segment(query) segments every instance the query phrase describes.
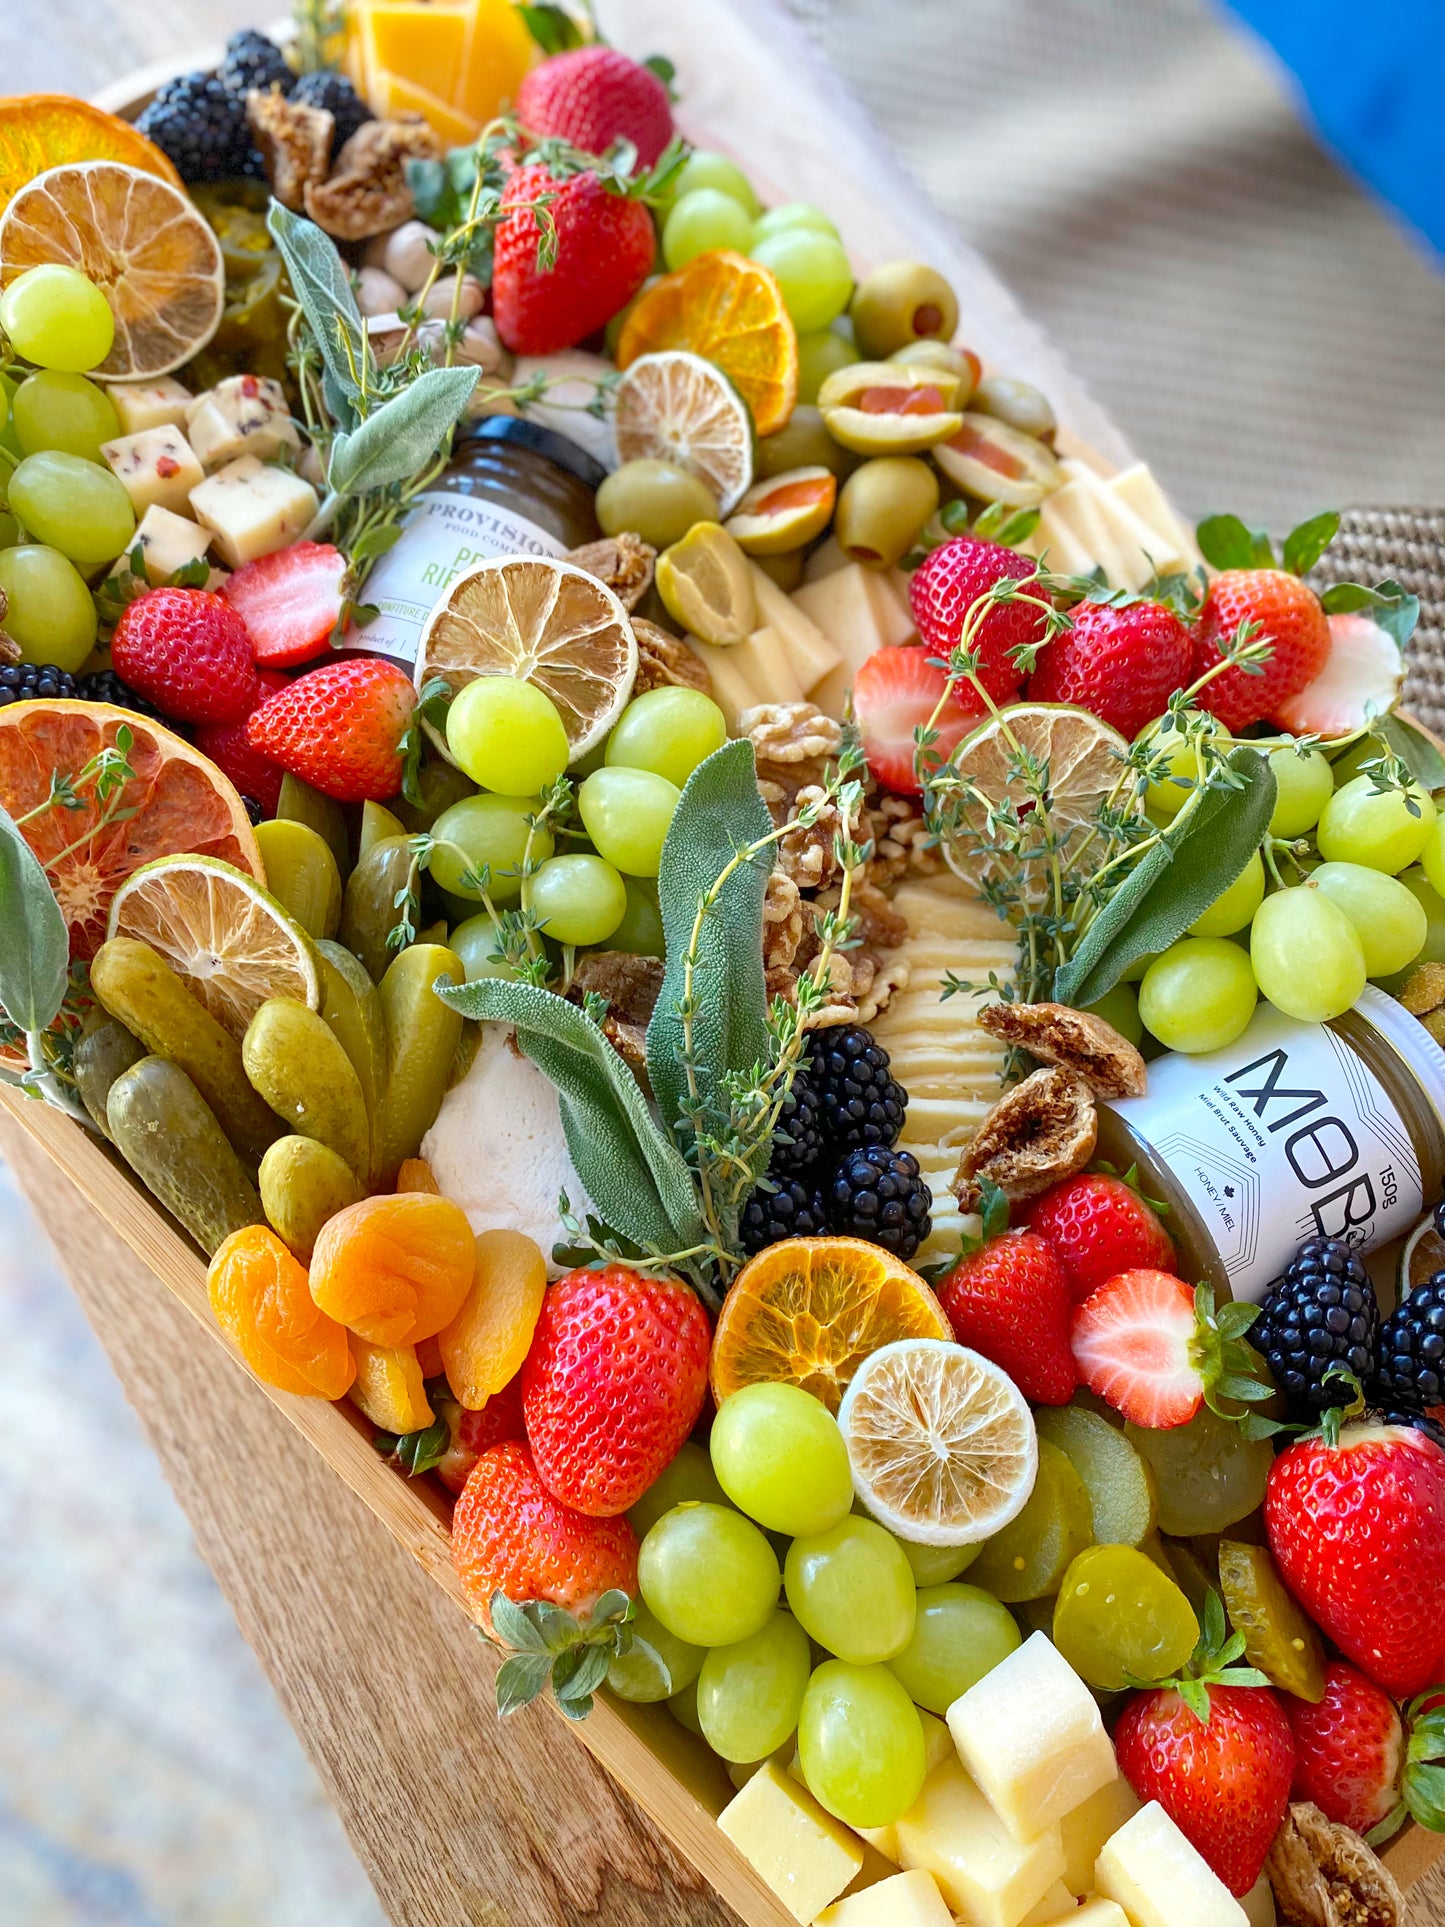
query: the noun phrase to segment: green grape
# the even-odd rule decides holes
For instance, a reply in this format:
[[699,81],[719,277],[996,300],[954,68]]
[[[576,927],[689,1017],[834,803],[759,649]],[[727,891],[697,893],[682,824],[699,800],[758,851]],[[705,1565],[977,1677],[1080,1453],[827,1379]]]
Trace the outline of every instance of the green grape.
[[122,483],[105,467],[62,452],[44,452],[28,456],[15,468],[8,485],[9,505],[33,538],[58,550],[86,574],[119,557],[125,550],[135,529],[134,509]]
[[[1399,874],[1398,881],[1411,892],[1424,910],[1427,918],[1427,935],[1415,962],[1445,961],[1445,899],[1432,883],[1423,866],[1413,866]],[[1407,971],[1385,985],[1392,993],[1401,986]]]
[[20,541],[20,528],[15,518],[0,506],[0,549],[9,548]]
[[1260,992],[1279,1009],[1303,1022],[1324,1022],[1341,1014],[1355,1003],[1364,989],[1367,975],[1363,943],[1348,915],[1327,893],[1310,883],[1277,892],[1262,904],[1251,929],[1250,958]]
[[1192,936],[1175,943],[1157,957],[1146,972],[1139,989],[1139,1012],[1146,1029],[1169,1049],[1192,1054],[1223,1048],[1245,1030],[1256,1007],[1257,989],[1249,955],[1225,938]]
[[853,344],[830,327],[798,336],[799,360],[798,402],[813,405],[825,380],[841,369],[857,363],[861,359]]
[[609,766],[595,772],[581,784],[577,803],[585,828],[600,855],[620,871],[636,876],[657,877],[663,845],[681,794],[676,785],[650,770]]
[[727,741],[726,721],[720,707],[703,692],[684,687],[664,686],[649,690],[627,704],[606,744],[605,764],[651,771],[681,789],[694,769]]
[[1203,1407],[1185,1426],[1166,1429],[1143,1428],[1128,1422],[1124,1435],[1153,1467],[1158,1489],[1158,1528],[1173,1538],[1217,1533],[1245,1518],[1262,1503],[1275,1452],[1269,1440],[1246,1440],[1238,1426]]
[[533,684],[508,677],[479,676],[465,686],[450,705],[446,725],[447,747],[466,775],[486,789],[516,798],[540,793],[567,769],[571,750],[560,715],[548,696]]
[[627,906],[621,921],[608,940],[608,948],[636,955],[660,958],[665,957],[665,936],[655,887],[642,880],[624,876]]
[[12,409],[18,439],[25,456],[53,449],[95,463],[103,463],[101,444],[122,434],[121,424],[113,403],[103,389],[81,375],[42,369],[24,379],[16,393]]
[[76,269],[57,263],[44,263],[21,273],[0,298],[0,325],[17,354],[38,367],[80,373],[98,366],[110,352],[114,339],[114,316],[102,292]]
[[676,1456],[643,1495],[629,1510],[627,1516],[641,1541],[660,1517],[683,1503],[704,1503],[727,1507],[729,1503],[718,1481],[707,1448],[688,1440]]
[[1445,819],[1438,816],[1432,824],[1421,852],[1420,863],[1429,884],[1439,897],[1445,898]]
[[554,854],[554,836],[548,827],[529,828],[528,818],[535,818],[541,808],[540,798],[486,792],[465,797],[440,813],[430,831],[436,843],[429,860],[429,872],[440,888],[454,896],[480,903],[485,892],[496,905],[511,905],[520,899],[522,886],[521,867],[530,843],[530,859],[538,864]]
[[749,1638],[709,1651],[699,1673],[697,1707],[704,1738],[721,1758],[741,1764],[762,1760],[784,1744],[796,1729],[811,1670],[811,1650],[806,1633],[786,1612],[775,1610],[766,1624]]
[[688,1730],[701,1738],[702,1731],[697,1711],[697,1683],[695,1679],[666,1701],[669,1712]]
[[616,930],[626,910],[626,894],[622,877],[612,865],[597,855],[569,854],[550,859],[522,884],[522,906],[535,917],[542,932],[559,943],[575,945],[600,944]]
[[491,978],[516,982],[516,971],[503,959],[497,927],[487,912],[463,920],[453,928],[448,939],[448,947],[461,959],[467,983]]
[[900,1539],[899,1543],[907,1560],[918,1588],[934,1587],[955,1579],[972,1564],[982,1550],[982,1542],[964,1546],[927,1546]]
[[757,1382],[741,1389],[723,1401],[712,1426],[709,1445],[714,1471],[731,1501],[764,1527],[790,1536],[821,1533],[842,1521],[853,1504],[853,1483],[846,1445],[837,1422],[821,1402],[797,1386],[783,1382]]
[[1428,914],[1418,898],[1400,878],[1355,864],[1327,862],[1312,870],[1309,885],[1325,893],[1348,917],[1360,938],[1368,977],[1379,978],[1402,970],[1419,956],[1428,935]]
[[899,1542],[876,1521],[852,1514],[826,1531],[796,1538],[786,1557],[785,1583],[788,1602],[796,1618],[819,1644],[840,1658],[861,1666],[890,1659],[906,1647],[915,1629],[916,1591],[912,1573]]
[[835,1660],[820,1665],[809,1679],[798,1726],[800,1762],[806,1786],[828,1811],[851,1826],[873,1828],[892,1825],[911,1807],[921,1791],[926,1772],[926,1752],[921,1720],[904,1688],[885,1665],[854,1665]]
[[613,1659],[608,1671],[607,1685],[619,1697],[633,1703],[653,1703],[673,1696],[696,1682],[706,1656],[703,1649],[679,1639],[658,1621],[645,1604],[638,1605],[632,1623],[633,1635],[653,1650],[651,1655],[635,1646],[624,1656]]
[[6,380],[0,377],[0,432],[4,431],[9,422],[11,407],[11,398],[15,388]]
[[1180,811],[1198,782],[1198,754],[1195,746],[1201,735],[1214,737],[1220,733],[1219,726],[1212,717],[1186,711],[1187,729],[1163,728],[1162,723],[1150,724],[1143,734],[1152,744],[1158,739],[1158,749],[1151,749],[1151,761],[1161,772],[1146,785],[1145,800],[1147,813],[1156,822],[1168,822]]
[[1320,854],[1328,861],[1351,862],[1394,875],[1421,857],[1437,815],[1429,791],[1413,783],[1408,792],[1397,789],[1376,791],[1372,776],[1361,773],[1331,795],[1318,823],[1317,837]]
[[715,188],[704,187],[678,197],[663,225],[662,250],[668,270],[676,271],[700,254],[728,249],[746,253],[752,244],[753,220],[736,198]]
[[907,1647],[887,1664],[916,1704],[942,1717],[956,1699],[1022,1643],[1018,1627],[1010,1612],[991,1594],[968,1584],[940,1584],[918,1592],[915,1632]]
[[741,205],[751,219],[756,219],[761,208],[755,192],[745,173],[730,159],[719,153],[695,149],[687,158],[675,179],[672,190],[672,202],[703,189],[715,190],[729,196]]
[[0,548],[0,588],[9,602],[3,627],[19,647],[23,660],[33,663],[51,663],[72,672],[78,669],[96,644],[97,610],[88,588],[72,563],[55,549],[34,544]]
[[758,220],[755,231],[755,240],[761,240],[782,232],[800,228],[818,232],[838,238],[838,230],[830,217],[816,207],[802,203],[788,203],[766,211]]
[[1137,1047],[1143,1037],[1143,1026],[1139,1011],[1137,992],[1129,982],[1121,981],[1093,1004],[1087,1007],[1090,1012],[1106,1021],[1130,1043]]
[[644,1602],[674,1636],[705,1648],[735,1644],[761,1630],[776,1609],[781,1577],[775,1552],[758,1527],[727,1506],[705,1503],[683,1503],[661,1517],[643,1539],[639,1559],[639,1586]]
[[1216,938],[1228,936],[1248,927],[1263,899],[1266,879],[1260,851],[1255,851],[1237,878],[1189,928],[1189,934],[1196,937]]
[[1311,749],[1302,754],[1293,748],[1285,747],[1270,751],[1269,762],[1276,781],[1276,802],[1268,827],[1269,835],[1285,838],[1298,838],[1315,826],[1334,789],[1334,773],[1328,760],[1319,750]]
[[837,237],[806,227],[790,227],[775,231],[753,246],[753,258],[772,272],[778,281],[789,316],[800,333],[809,333],[825,328],[846,308],[853,290],[853,274],[845,251]]
[[[13,406],[14,396],[18,389],[18,382],[13,378],[0,373],[0,447],[18,463],[23,454],[13,418]],[[0,477],[8,472],[9,464],[2,464],[0,468]]]

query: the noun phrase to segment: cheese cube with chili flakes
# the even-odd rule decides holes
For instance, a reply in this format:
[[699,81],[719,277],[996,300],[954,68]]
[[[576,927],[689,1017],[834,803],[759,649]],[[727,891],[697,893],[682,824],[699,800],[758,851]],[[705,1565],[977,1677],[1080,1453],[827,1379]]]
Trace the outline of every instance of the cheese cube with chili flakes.
[[214,545],[224,562],[233,568],[289,545],[298,539],[317,514],[319,505],[314,489],[291,471],[264,463],[249,454],[241,456],[199,483],[191,492],[190,503],[195,519],[213,534]]
[[135,432],[102,444],[102,455],[126,490],[138,517],[155,505],[179,514],[188,507],[190,491],[203,480],[203,468],[187,438],[172,424]]
[[151,586],[165,585],[183,567],[204,557],[211,538],[207,531],[194,522],[158,505],[151,505],[141,518],[125,554],[118,559],[111,572],[116,573],[129,565],[138,547],[141,552],[142,571]]
[[290,416],[289,404],[279,381],[248,374],[228,377],[197,399],[187,411],[187,432],[206,473],[211,473],[244,454],[264,460],[278,455],[285,449],[300,451],[301,438]]
[[115,383],[107,386],[106,392],[116,410],[123,433],[131,434],[168,425],[184,431],[187,411],[195,399],[191,391],[171,376],[163,376],[151,380]]

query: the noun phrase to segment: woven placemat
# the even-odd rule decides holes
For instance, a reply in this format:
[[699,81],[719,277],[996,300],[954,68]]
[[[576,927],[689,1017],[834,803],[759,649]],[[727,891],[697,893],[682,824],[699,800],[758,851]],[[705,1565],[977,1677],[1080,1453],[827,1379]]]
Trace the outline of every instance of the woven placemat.
[[1372,584],[1392,577],[1421,599],[1420,620],[1409,648],[1405,703],[1428,728],[1445,735],[1445,508],[1356,508],[1344,510],[1341,530],[1314,576],[1320,587],[1346,579]]

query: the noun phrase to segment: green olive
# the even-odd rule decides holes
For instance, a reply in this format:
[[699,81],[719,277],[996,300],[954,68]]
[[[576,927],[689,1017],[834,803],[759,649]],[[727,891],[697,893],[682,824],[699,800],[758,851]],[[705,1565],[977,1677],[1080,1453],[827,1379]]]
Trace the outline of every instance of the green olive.
[[418,833],[428,831],[439,816],[453,804],[477,792],[477,785],[457,767],[434,756],[417,772],[419,803],[412,803],[402,795],[392,799],[393,812],[407,830]]
[[860,352],[869,359],[883,359],[908,343],[923,339],[950,341],[958,326],[959,313],[956,295],[947,281],[933,269],[921,263],[897,262],[878,268],[861,282],[854,293],[850,311]]
[[979,499],[1019,507],[1037,507],[1064,479],[1052,450],[1042,442],[993,417],[978,412],[965,411],[959,433],[934,448],[933,456],[944,473],[958,488]]
[[890,567],[905,555],[939,504],[939,483],[931,466],[916,457],[885,457],[865,462],[845,483],[838,499],[834,529],[839,544],[850,559],[878,567]]
[[972,397],[971,408],[1050,445],[1057,431],[1057,419],[1048,398],[1032,384],[1012,377],[991,375],[979,381]]
[[920,340],[908,343],[893,352],[887,360],[906,366],[935,366],[945,368],[957,378],[959,385],[956,400],[957,407],[966,406],[980,378],[981,364],[979,357],[970,350],[954,348],[943,340]]
[[800,335],[798,339],[799,371],[797,398],[800,403],[816,403],[819,390],[829,377],[860,359],[855,347],[830,328]]
[[815,405],[800,402],[783,428],[756,443],[755,478],[760,481],[802,468],[827,467],[842,481],[858,467],[858,458],[835,442],[825,428],[821,412]]
[[698,522],[718,522],[720,515],[718,500],[702,480],[681,467],[656,459],[639,459],[623,464],[604,480],[596,495],[596,516],[604,533],[612,537],[629,530],[659,551],[680,540]]
[[864,455],[920,454],[960,430],[964,418],[954,399],[958,382],[940,365],[905,365],[888,362],[857,362],[832,374],[819,391],[818,404],[829,434],[842,445]]
[[786,593],[790,593],[802,585],[804,573],[805,550],[800,548],[784,553],[755,555],[753,559],[762,570]]

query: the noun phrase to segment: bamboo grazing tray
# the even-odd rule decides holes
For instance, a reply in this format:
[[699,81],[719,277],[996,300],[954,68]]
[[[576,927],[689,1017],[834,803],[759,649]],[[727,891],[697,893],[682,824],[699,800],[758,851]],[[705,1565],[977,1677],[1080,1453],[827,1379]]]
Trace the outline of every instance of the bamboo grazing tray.
[[[890,157],[860,111],[817,63],[798,29],[772,0],[694,0],[683,10],[671,0],[618,0],[605,10],[613,41],[639,54],[664,51],[679,69],[681,128],[695,143],[729,152],[744,166],[768,201],[811,200],[833,212],[859,268],[900,257],[927,259],[951,278],[961,298],[964,334],[985,360],[1043,386],[1068,428],[1067,443],[1107,472],[1133,458],[1122,436],[984,265],[967,251]],[[713,1823],[735,1791],[719,1760],[662,1706],[631,1705],[599,1695],[590,1719],[576,1725],[556,1719],[559,1746],[578,1738],[748,1927],[797,1927],[792,1916]],[[0,1103],[147,1268],[246,1370],[233,1344],[209,1312],[205,1259],[106,1145],[54,1110],[0,1085]],[[463,1612],[470,1612],[449,1556],[450,1500],[432,1479],[407,1480],[379,1458],[370,1443],[374,1427],[346,1400],[334,1405],[261,1387],[270,1400]],[[129,76],[98,96],[100,105],[133,118],[165,79],[220,58],[205,53]],[[1411,1825],[1384,1855],[1401,1886],[1412,1886],[1445,1849],[1445,1838]],[[860,1883],[894,1871],[869,1849]],[[497,1658],[479,1641],[475,1664],[495,1673]]]

